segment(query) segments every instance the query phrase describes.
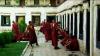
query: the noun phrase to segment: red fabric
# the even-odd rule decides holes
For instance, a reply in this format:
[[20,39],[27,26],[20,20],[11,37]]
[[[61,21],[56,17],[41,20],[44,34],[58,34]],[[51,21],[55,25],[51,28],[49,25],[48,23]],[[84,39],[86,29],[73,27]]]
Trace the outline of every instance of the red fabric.
[[71,44],[71,49],[72,51],[76,51],[79,50],[79,46],[77,38],[75,38],[74,35],[72,39],[71,37],[71,42],[70,46]]
[[57,37],[58,33],[57,29],[58,31],[57,25],[58,27],[57,23],[51,23],[51,27],[52,31],[51,34],[52,38],[51,36],[52,44],[55,48],[56,47],[58,46],[58,40]]
[[61,31],[61,34],[64,38],[61,42],[62,45],[64,46],[69,37],[68,38],[68,34],[64,31]]
[[78,41],[73,35],[72,37],[67,40],[71,42],[70,43],[71,44],[67,45],[68,43],[64,44],[68,46],[65,47],[68,47],[66,48],[72,51],[78,51],[79,50],[79,46]]
[[50,26],[51,26],[49,22],[45,22],[44,27],[44,33],[46,41],[51,40],[51,30]]
[[28,25],[27,30],[29,38],[30,43],[32,44],[33,43],[37,43],[37,37],[35,32],[34,25]]
[[19,31],[18,24],[17,23],[13,23],[12,26],[12,30],[14,34],[14,40],[18,41],[20,39],[19,35]]

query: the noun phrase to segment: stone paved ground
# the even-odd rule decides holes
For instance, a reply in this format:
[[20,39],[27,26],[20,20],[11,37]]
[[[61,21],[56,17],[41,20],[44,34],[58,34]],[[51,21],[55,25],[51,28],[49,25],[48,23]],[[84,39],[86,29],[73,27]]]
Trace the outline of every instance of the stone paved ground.
[[[66,51],[63,46],[62,47],[59,43],[59,47],[62,49],[57,50],[53,49],[52,44],[51,46],[51,41],[47,42],[45,42],[45,39],[43,34],[39,32],[36,32],[37,34],[39,45],[40,46],[33,45],[33,48],[29,46],[24,56],[28,56],[28,55],[31,56],[86,56],[84,55],[79,51],[75,51],[72,55],[72,52],[70,51]],[[59,42],[60,42],[60,41],[59,40]],[[29,54],[30,54],[31,55],[29,55]]]

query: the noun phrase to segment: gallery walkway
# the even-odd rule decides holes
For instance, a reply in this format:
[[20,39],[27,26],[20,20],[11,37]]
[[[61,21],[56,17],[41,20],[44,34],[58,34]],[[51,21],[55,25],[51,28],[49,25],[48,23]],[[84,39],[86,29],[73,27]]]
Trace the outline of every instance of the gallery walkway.
[[[39,45],[40,46],[33,45],[33,48],[32,48],[29,46],[27,51],[26,52],[24,56],[27,56],[27,54],[31,54],[28,56],[86,56],[84,55],[79,51],[73,51],[75,52],[70,51],[66,51],[66,49],[62,46],[61,46],[59,42],[59,47],[62,48],[57,50],[53,49],[53,48],[51,44],[51,41],[47,42],[45,42],[45,39],[43,34],[39,32],[37,32],[38,39]],[[60,43],[60,40],[59,41]]]

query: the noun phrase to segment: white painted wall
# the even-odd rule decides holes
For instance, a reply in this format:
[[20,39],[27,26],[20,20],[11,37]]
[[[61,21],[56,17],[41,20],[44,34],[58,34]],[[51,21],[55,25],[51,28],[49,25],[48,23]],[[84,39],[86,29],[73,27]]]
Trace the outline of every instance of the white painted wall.
[[[35,14],[40,13],[41,15],[40,14],[41,20],[46,19],[46,14],[49,13],[53,13],[51,14],[55,13],[53,14],[57,13],[56,7],[0,7],[0,24],[1,25],[1,15],[10,15],[11,20],[11,24],[12,26],[12,21],[15,21],[16,17],[17,16],[21,16],[21,15],[25,16],[25,20],[28,25],[28,21],[33,20],[31,18],[33,14]],[[4,26],[0,26],[0,29],[1,32],[7,30],[11,30],[11,26]]]

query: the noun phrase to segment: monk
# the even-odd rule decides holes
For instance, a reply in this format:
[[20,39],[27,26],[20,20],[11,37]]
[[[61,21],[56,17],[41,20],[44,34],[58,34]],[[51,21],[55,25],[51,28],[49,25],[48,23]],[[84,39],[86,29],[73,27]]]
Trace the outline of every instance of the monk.
[[79,51],[79,46],[77,38],[74,36],[69,36],[71,37],[67,40],[66,41],[64,47],[65,45],[66,49],[68,49],[72,51]]
[[13,21],[12,27],[12,31],[14,35],[14,40],[15,42],[19,40],[20,40],[19,34],[20,32],[19,33],[19,28],[17,22],[15,22]]
[[66,41],[69,39],[68,31],[67,33],[65,30],[61,29],[59,30],[61,35],[64,37],[61,42],[61,43],[64,47]]
[[44,21],[42,21],[42,23],[40,25],[40,32],[44,33],[44,27],[43,29]]
[[30,45],[32,46],[32,44],[36,43],[37,47],[38,45],[37,38],[34,27],[33,23],[30,21],[29,20],[29,25],[28,25],[26,30],[28,33]]
[[52,44],[54,47],[54,49],[59,49],[58,45],[58,41],[57,37],[58,33],[58,27],[57,29],[58,25],[54,20],[52,20],[51,27],[52,31],[51,29],[51,38]]
[[46,19],[44,26],[44,33],[46,41],[47,43],[50,39],[51,41],[51,30],[50,26],[51,26],[49,22],[48,23]]

